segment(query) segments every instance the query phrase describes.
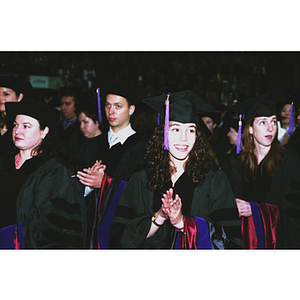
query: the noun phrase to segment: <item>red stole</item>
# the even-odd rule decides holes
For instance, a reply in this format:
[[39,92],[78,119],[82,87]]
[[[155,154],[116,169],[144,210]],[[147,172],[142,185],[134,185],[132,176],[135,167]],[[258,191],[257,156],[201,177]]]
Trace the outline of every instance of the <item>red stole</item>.
[[[279,210],[278,206],[272,204],[263,203],[257,204],[259,207],[263,226],[264,238],[264,243],[265,249],[276,249],[276,237],[277,225],[279,217]],[[242,235],[242,249],[257,249],[258,242],[254,223],[253,216],[248,217],[242,217],[241,225]]]
[[197,249],[197,241],[196,241],[198,229],[197,228],[196,222],[194,218],[190,216],[184,216],[183,220],[184,224],[183,230],[184,234],[182,236],[182,249]]

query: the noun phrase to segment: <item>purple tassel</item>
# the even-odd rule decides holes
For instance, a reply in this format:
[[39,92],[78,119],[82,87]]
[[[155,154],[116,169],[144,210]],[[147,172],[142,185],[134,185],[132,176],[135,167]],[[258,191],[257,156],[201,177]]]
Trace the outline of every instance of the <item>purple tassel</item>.
[[158,127],[160,124],[160,113],[158,113],[157,122]]
[[169,109],[170,109],[169,105],[169,101],[170,93],[168,93],[167,98],[165,102],[166,107],[165,114],[165,118],[164,135],[164,148],[165,150],[169,150]]
[[242,124],[242,114],[240,114],[239,117],[238,127],[238,131],[237,146],[236,153],[239,154],[241,150],[241,140]]
[[98,117],[100,122],[102,122],[101,106],[100,99],[100,90],[101,89],[97,88],[97,92],[98,104]]
[[290,113],[290,119],[289,124],[288,135],[291,135],[289,136],[293,135],[294,131],[293,116],[293,103],[291,104]]

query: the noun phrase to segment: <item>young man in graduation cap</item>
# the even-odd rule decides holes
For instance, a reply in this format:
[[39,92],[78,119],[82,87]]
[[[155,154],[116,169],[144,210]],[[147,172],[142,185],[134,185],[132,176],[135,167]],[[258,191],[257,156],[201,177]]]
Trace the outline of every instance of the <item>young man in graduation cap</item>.
[[236,203],[226,175],[213,167],[213,160],[209,152],[210,147],[204,133],[199,125],[199,113],[204,110],[206,103],[202,101],[191,91],[185,91],[146,99],[142,100],[148,105],[160,113],[161,125],[156,128],[149,142],[145,157],[147,161],[146,168],[135,173],[124,188],[117,207],[110,232],[113,237],[118,243],[118,247],[126,249],[214,249],[239,248],[241,244],[240,225]]
[[281,249],[300,248],[300,171],[300,160],[298,156],[284,150],[277,137],[278,128],[277,123],[276,108],[273,93],[267,93],[232,106],[237,110],[245,114],[242,138],[242,148],[240,153],[237,157],[231,156],[224,162],[222,169],[227,175],[234,193],[242,223],[243,243],[243,249]]
[[[101,98],[105,105],[105,113],[109,128],[108,132],[101,135],[100,138],[99,163],[96,163],[92,168],[79,171],[77,176],[82,184],[90,188],[94,189],[98,214],[95,227],[96,231],[102,222],[104,217],[106,218],[101,228],[109,229],[109,225],[106,225],[105,221],[111,222],[113,217],[106,213],[112,206],[111,199],[122,180],[123,184],[128,181],[134,172],[140,169],[144,166],[144,154],[147,144],[145,138],[133,129],[130,122],[131,117],[135,111],[135,105],[139,100],[139,87],[125,80],[111,80],[105,82],[100,89],[101,93]],[[94,241],[92,247],[98,247],[103,248],[103,245],[96,245],[99,243]],[[99,172],[94,170],[101,170]]]

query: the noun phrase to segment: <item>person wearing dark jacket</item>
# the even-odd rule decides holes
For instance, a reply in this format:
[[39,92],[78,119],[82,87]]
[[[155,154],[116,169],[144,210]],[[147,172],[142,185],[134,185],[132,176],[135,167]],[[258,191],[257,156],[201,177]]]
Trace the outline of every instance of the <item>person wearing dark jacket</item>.
[[[82,171],[76,172],[81,183],[86,186],[86,193],[90,188],[94,190],[90,193],[88,203],[92,196],[96,217],[89,220],[93,221],[94,233],[91,239],[91,248],[101,248],[97,239],[97,232],[109,207],[114,194],[121,181],[126,182],[130,179],[133,173],[144,167],[144,154],[147,144],[147,142],[141,134],[133,129],[130,121],[131,117],[135,111],[135,105],[140,99],[140,94],[137,86],[125,80],[110,80],[103,83],[101,89],[101,98],[105,108],[106,119],[109,125],[109,130],[100,135],[97,146],[98,147],[97,162],[92,167],[86,166]],[[100,164],[105,165],[105,174],[103,174],[103,169]],[[94,173],[94,168],[101,169],[101,172],[95,171]],[[109,231],[109,225],[102,225]],[[111,223],[112,219],[108,217],[108,221]]]
[[[26,101],[6,103],[7,118],[13,122],[12,138],[15,148],[0,160],[0,187],[1,191],[0,200],[0,248],[51,249],[83,249],[86,245],[86,208],[83,196],[83,189],[77,178],[65,165],[63,161],[58,158],[61,148],[54,134],[59,124],[59,111],[45,104],[30,100]],[[9,237],[5,234],[10,232],[14,235]]]
[[242,136],[242,149],[239,155],[230,157],[224,162],[222,169],[228,177],[236,199],[242,226],[243,249],[300,249],[300,243],[300,161],[299,157],[285,150],[278,140],[277,135],[278,127],[276,113],[276,107],[272,93],[267,93],[235,105],[235,109],[245,113],[245,123]]
[[[146,168],[135,173],[124,188],[119,201],[111,227],[110,232],[117,246],[124,249],[225,249],[241,247],[240,223],[236,203],[226,175],[217,168],[209,151],[210,147],[205,135],[198,124],[199,120],[197,108],[201,103],[195,105],[190,91],[184,91],[166,96],[164,95],[143,100],[147,104],[161,113],[161,125],[156,128],[150,140],[145,156],[147,163]],[[166,117],[164,117],[163,108],[166,100]]]

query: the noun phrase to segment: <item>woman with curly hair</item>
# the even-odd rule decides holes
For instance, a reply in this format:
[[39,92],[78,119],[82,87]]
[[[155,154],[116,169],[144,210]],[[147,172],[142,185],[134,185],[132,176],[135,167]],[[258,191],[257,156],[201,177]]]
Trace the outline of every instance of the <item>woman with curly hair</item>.
[[239,155],[229,157],[222,166],[222,170],[227,174],[232,188],[235,195],[240,217],[244,249],[253,249],[300,248],[300,193],[299,189],[300,183],[300,161],[298,156],[284,150],[277,138],[278,124],[277,126],[276,106],[271,93],[267,93],[237,104],[234,108],[245,113],[245,124],[242,136],[242,149]]
[[[118,241],[121,248],[176,249],[185,249],[240,248],[240,225],[238,213],[233,194],[225,174],[217,168],[210,154],[210,146],[199,124],[198,108],[195,104],[195,94],[186,91],[172,94],[170,98],[169,112],[170,116],[161,119],[163,125],[157,127],[149,141],[149,145],[145,154],[147,168],[134,174],[123,190],[110,231],[114,239]],[[157,111],[162,112],[165,95],[142,100]]]

